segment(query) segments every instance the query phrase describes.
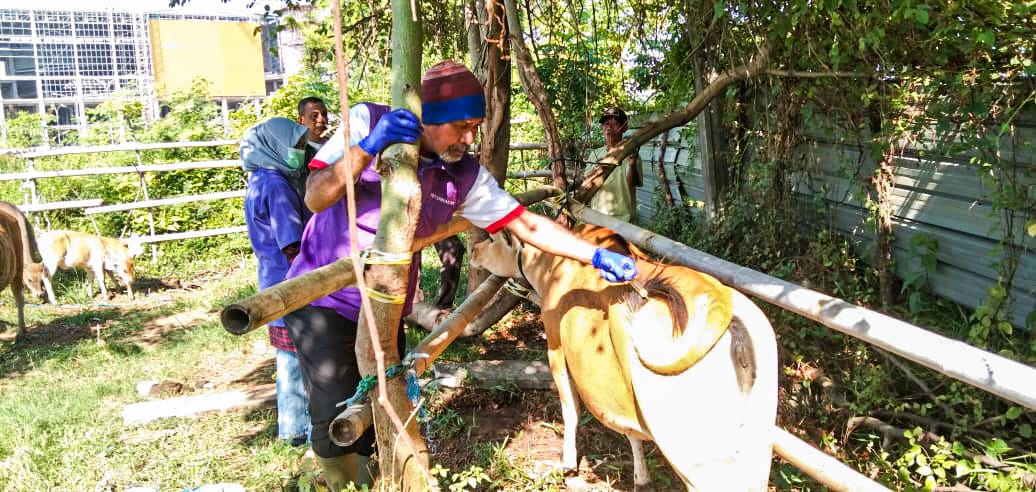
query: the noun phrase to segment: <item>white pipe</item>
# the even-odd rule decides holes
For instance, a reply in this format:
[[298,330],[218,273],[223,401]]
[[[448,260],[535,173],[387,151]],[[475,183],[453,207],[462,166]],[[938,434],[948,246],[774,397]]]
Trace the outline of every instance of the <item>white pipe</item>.
[[874,481],[829,455],[817,449],[806,442],[778,427],[773,428],[774,452],[794,466],[816,480],[835,491],[856,492],[881,491],[890,490]]
[[205,194],[184,196],[127,203],[87,208],[82,212],[86,215],[146,208],[168,205],[234,198],[245,197],[246,190],[237,190],[235,191],[221,192]]
[[212,161],[182,162],[161,164],[130,166],[70,169],[47,171],[32,171],[28,172],[0,174],[0,181],[2,181],[83,176],[148,172],[160,172],[165,171],[240,167],[241,163],[237,160],[216,160]]
[[164,149],[198,147],[210,147],[234,145],[238,145],[241,141],[232,139],[226,140],[206,141],[165,142],[155,143],[136,143],[102,146],[64,147],[51,150],[31,150],[19,154],[20,157],[28,158],[33,157],[48,157],[64,155],[92,153]]
[[247,226],[233,226],[220,228],[176,233],[160,234],[149,236],[139,237],[140,243],[151,243],[185,239],[199,238],[204,237],[245,232],[247,231]]
[[575,217],[590,223],[611,228],[630,241],[651,252],[674,251],[669,260],[714,276],[722,282],[743,292],[857,338],[948,376],[959,380],[1030,409],[1036,410],[1036,369],[891,317],[715,257],[641,228],[595,211],[570,200],[570,209]]

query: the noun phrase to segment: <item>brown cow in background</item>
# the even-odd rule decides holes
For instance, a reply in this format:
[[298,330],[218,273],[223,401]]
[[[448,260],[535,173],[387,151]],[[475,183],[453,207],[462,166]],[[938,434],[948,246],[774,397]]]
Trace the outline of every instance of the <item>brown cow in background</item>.
[[0,208],[0,291],[9,286],[14,295],[18,316],[18,328],[15,339],[17,341],[24,336],[25,327],[23,284],[23,261],[24,250],[21,230],[19,223],[20,212],[16,208],[14,214],[5,208]]
[[32,224],[27,219],[17,206],[0,200],[0,213],[4,213],[14,217],[18,224],[18,229],[22,244],[23,280],[25,286],[37,297],[43,298],[45,293],[43,285],[44,267],[38,260],[40,256]]

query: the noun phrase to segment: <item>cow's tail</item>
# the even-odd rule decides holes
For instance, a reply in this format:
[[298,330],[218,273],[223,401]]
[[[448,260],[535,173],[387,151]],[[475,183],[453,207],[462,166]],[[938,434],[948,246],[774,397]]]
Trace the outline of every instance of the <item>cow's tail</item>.
[[737,381],[742,394],[747,394],[754,385],[756,377],[756,361],[754,345],[746,327],[735,313],[728,328],[728,332],[731,338],[730,353]]
[[703,294],[692,299],[694,316],[690,317],[683,296],[673,287],[657,278],[648,281],[644,286],[648,293],[648,299],[644,299],[633,293],[627,299],[630,311],[627,329],[637,356],[645,367],[658,374],[672,375],[684,372],[702,358],[712,347],[718,339],[717,330],[722,331],[730,315],[728,305],[710,296]]

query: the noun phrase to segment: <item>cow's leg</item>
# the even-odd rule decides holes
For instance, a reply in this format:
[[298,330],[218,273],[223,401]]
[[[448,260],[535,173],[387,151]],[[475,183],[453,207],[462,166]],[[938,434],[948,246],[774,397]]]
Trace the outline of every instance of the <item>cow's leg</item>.
[[563,352],[560,346],[555,345],[553,349],[548,350],[548,359],[555,385],[558,391],[564,428],[563,437],[562,462],[562,469],[566,472],[576,471],[578,467],[578,458],[576,446],[576,433],[579,420],[579,403],[578,396],[573,389],[572,381],[568,371]]
[[50,275],[45,275],[43,279],[43,283],[46,291],[47,299],[50,304],[57,304],[55,296],[52,288],[51,279]]
[[647,466],[646,459],[643,448],[643,444],[641,440],[631,436],[627,436],[630,443],[633,457],[634,467],[634,490],[637,492],[644,492],[652,490],[650,474]]
[[91,265],[87,270],[89,279],[88,286],[88,295],[92,296],[92,285],[95,277],[99,286],[102,297],[106,302],[108,299],[108,295],[105,284],[105,276],[103,267],[103,263],[99,265]]
[[[134,300],[134,295],[132,289],[132,283],[133,279],[126,271],[121,271],[117,273],[126,287],[127,294],[130,300]],[[113,277],[113,283],[115,283],[115,279]]]

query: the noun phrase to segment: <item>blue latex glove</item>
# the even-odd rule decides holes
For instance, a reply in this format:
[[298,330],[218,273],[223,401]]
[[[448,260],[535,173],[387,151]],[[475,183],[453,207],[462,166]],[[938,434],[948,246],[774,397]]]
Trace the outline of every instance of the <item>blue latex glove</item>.
[[397,142],[408,143],[414,143],[421,135],[421,129],[419,120],[413,113],[405,109],[398,109],[383,115],[368,135],[358,143],[362,150],[373,156],[384,150],[389,144]]
[[592,259],[592,265],[599,270],[601,277],[610,282],[616,283],[629,281],[634,279],[637,275],[637,271],[635,263],[632,259],[624,255],[602,248],[597,248]]

